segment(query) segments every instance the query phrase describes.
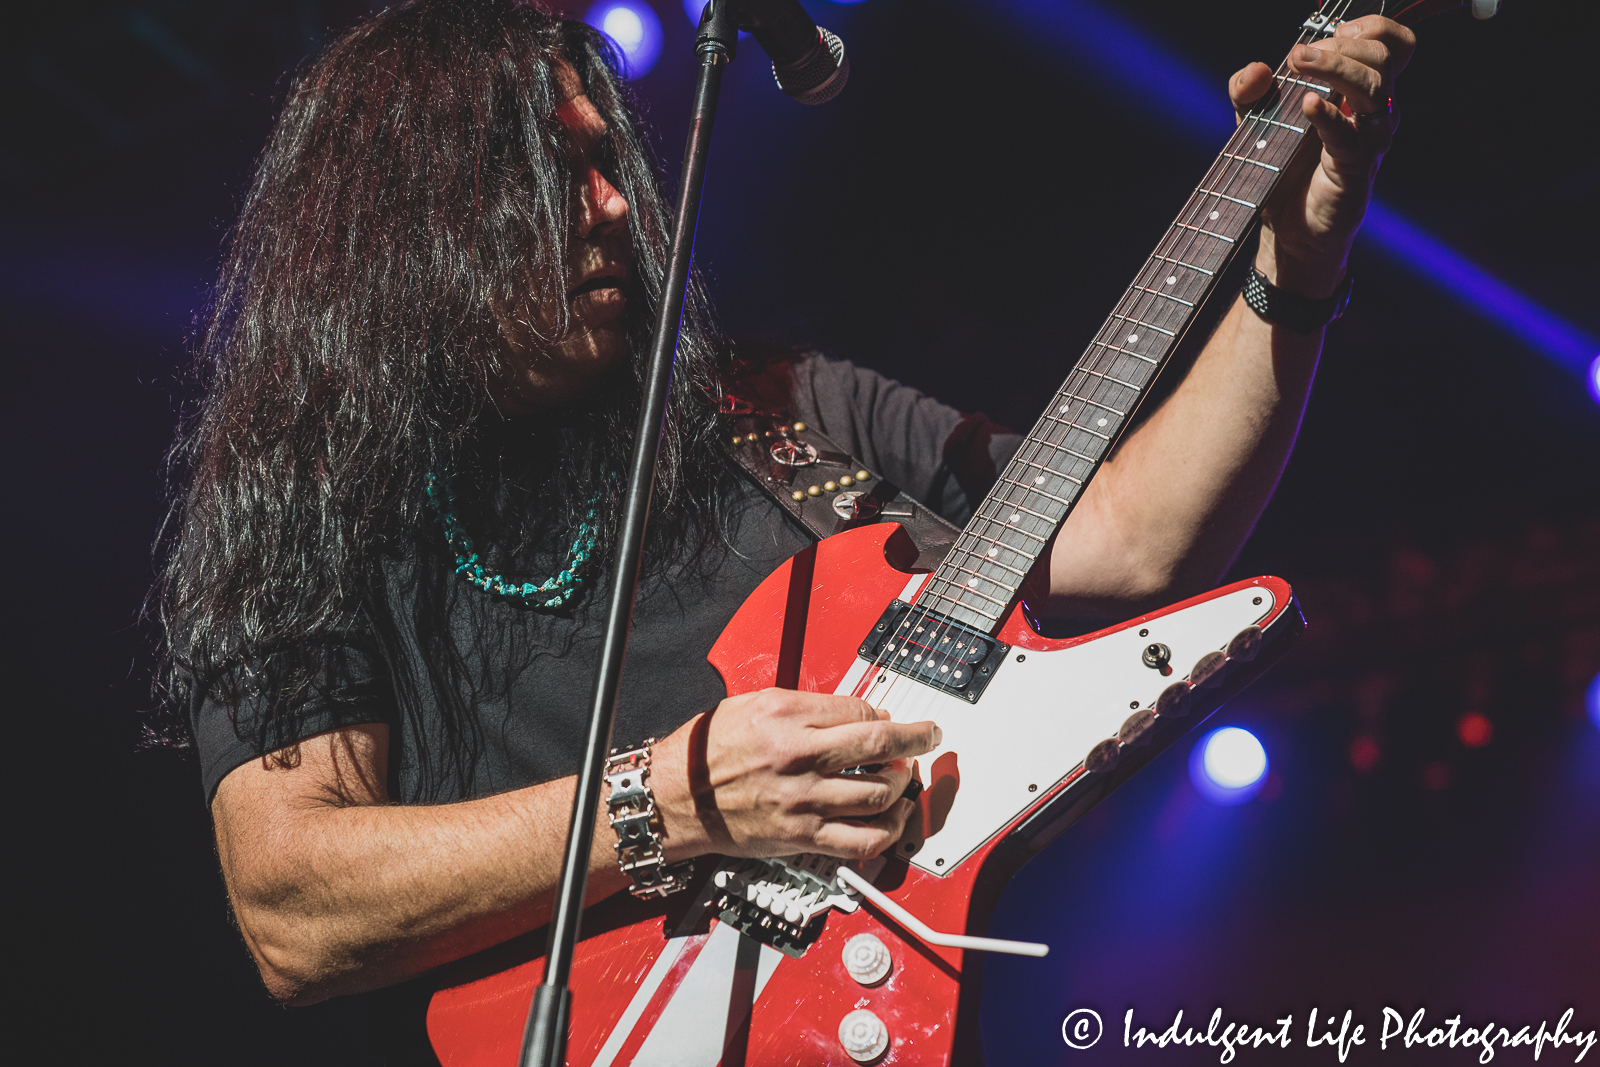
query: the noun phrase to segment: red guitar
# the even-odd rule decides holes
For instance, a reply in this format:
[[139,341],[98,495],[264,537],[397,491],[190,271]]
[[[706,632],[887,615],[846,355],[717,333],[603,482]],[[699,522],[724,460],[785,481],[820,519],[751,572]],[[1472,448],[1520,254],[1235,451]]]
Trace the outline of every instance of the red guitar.
[[[1044,947],[979,938],[1002,886],[1024,861],[1280,655],[1304,626],[1288,585],[1275,577],[1245,581],[1070,641],[1043,639],[1030,622],[1018,591],[1253,225],[1277,178],[1308,134],[1299,108],[1303,94],[1331,90],[1283,66],[1276,93],[1245,118],[969,523],[932,570],[912,568],[931,554],[893,523],[863,526],[829,538],[784,563],[742,606],[708,655],[732,695],[775,685],[859,696],[902,721],[936,720],[943,746],[923,759],[920,811],[891,855],[857,870],[816,855],[700,864],[697,889],[654,904],[619,895],[587,911],[574,964],[568,1063],[584,1067],[977,1062],[978,949],[1043,955]],[[427,1014],[430,1039],[446,1067],[508,1067],[516,1063],[530,997],[542,974],[547,932],[540,929],[454,967]],[[1328,0],[1301,28],[1301,42],[1330,33],[1340,19],[1385,9],[1385,0]],[[1462,0],[1421,0],[1393,16],[1409,22]],[[781,440],[789,464],[815,462],[815,455]],[[801,506],[829,510],[825,495]]]

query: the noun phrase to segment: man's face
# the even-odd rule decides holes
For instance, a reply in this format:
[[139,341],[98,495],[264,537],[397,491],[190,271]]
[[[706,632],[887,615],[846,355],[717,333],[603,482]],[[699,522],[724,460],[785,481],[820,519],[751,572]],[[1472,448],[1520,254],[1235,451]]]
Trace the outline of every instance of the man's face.
[[626,305],[625,289],[631,277],[633,261],[627,223],[630,206],[603,174],[597,162],[609,128],[587,96],[575,71],[562,60],[555,71],[562,96],[554,114],[570,130],[575,230],[569,236],[564,288],[569,316],[567,330],[555,342],[537,342],[534,329],[548,338],[559,318],[559,309],[552,306],[495,307],[505,345],[506,367],[493,392],[493,403],[505,414],[522,414],[571,400],[587,392],[629,353],[624,320]]

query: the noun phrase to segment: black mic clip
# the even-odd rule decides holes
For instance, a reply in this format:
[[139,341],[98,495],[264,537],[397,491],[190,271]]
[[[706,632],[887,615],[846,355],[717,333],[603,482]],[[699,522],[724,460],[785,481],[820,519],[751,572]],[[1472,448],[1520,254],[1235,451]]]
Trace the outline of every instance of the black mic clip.
[[[772,60],[774,76],[780,90],[802,103],[814,105],[829,101],[842,90],[848,78],[849,62],[842,41],[833,33],[816,25],[797,0],[732,0],[729,6],[740,30],[749,31]],[[697,47],[703,47],[711,8],[725,6],[711,3],[702,15]]]

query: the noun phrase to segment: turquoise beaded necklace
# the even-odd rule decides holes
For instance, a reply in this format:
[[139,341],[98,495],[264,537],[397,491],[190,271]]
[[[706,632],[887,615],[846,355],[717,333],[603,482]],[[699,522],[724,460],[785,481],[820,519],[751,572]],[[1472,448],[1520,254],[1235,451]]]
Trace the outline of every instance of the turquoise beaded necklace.
[[566,568],[539,584],[509,582],[503,576],[486,572],[471,540],[457,518],[449,473],[439,476],[428,474],[425,485],[429,508],[434,511],[455,558],[455,571],[471,584],[486,592],[521,602],[523,606],[536,609],[551,609],[563,607],[582,585],[597,542],[596,514],[598,501],[590,506],[584,520],[580,523],[570,551]]

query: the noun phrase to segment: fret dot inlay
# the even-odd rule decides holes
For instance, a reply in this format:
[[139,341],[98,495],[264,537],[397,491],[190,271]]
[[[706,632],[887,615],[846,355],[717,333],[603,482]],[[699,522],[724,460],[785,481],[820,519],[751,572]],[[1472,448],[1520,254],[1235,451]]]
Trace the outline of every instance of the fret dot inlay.
[[[1311,132],[1287,121],[1285,114],[1313,90],[1329,95],[1326,87],[1279,75],[1276,83],[1285,99],[1249,116],[1253,130],[1238,130],[1203,183],[1186,202],[1121,302],[1093,335],[1089,347],[1043,415],[978,508],[973,525],[924,587],[953,624],[996,633],[1009,603],[1107,455],[1208,296],[1216,288],[1296,148]],[[937,645],[939,650],[921,657],[941,664],[947,649],[958,649],[948,672],[927,670],[920,677],[941,681],[978,673],[960,660],[957,634],[927,617],[907,616],[911,628],[931,627],[941,638],[915,636],[908,642],[912,653]],[[900,669],[911,667],[907,641],[889,649]]]

